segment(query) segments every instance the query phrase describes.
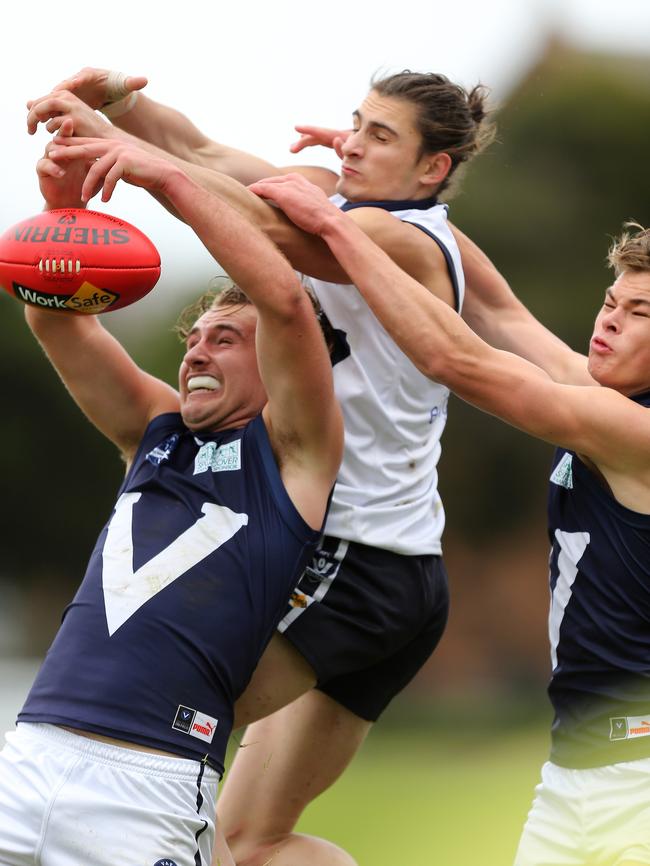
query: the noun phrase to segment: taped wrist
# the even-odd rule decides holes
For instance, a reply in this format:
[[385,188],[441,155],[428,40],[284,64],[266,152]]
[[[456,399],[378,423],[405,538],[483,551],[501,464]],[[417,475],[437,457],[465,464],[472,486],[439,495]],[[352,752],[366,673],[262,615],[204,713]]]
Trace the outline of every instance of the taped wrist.
[[108,73],[106,83],[106,101],[99,109],[106,117],[111,118],[118,117],[126,113],[132,109],[135,104],[138,95],[137,91],[131,92],[126,88],[126,81],[128,76],[121,72],[111,70]]
[[137,100],[138,94],[136,90],[125,97],[112,103],[106,103],[99,109],[107,118],[115,118],[125,114],[133,108]]

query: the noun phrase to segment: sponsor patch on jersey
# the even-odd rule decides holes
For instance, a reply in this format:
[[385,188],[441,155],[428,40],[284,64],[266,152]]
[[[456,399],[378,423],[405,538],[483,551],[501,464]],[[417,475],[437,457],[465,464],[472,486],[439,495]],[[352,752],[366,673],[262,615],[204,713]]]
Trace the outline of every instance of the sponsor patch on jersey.
[[179,439],[179,433],[174,433],[165,439],[146,454],[146,459],[154,465],[158,465],[165,460],[168,460]]
[[213,442],[204,443],[195,457],[194,475],[199,474],[209,470],[213,472],[239,470],[241,467],[241,440],[238,440],[218,446]]
[[573,489],[572,466],[572,455],[566,452],[553,471],[550,477],[550,482],[568,489]]
[[179,704],[176,715],[171,727],[184,733],[189,733],[196,714],[194,709]]
[[194,709],[183,705],[179,705],[176,715],[172,724],[172,728],[205,741],[211,743],[218,723],[217,719],[201,713]]
[[614,740],[631,739],[650,735],[650,713],[646,716],[620,717],[614,717],[610,718],[610,740]]

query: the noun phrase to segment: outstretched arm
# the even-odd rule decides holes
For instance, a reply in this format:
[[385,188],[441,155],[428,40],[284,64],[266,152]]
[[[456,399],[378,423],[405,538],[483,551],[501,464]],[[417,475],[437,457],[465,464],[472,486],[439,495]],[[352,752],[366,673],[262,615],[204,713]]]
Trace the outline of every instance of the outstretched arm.
[[[259,369],[268,397],[265,418],[287,490],[306,520],[316,528],[322,524],[325,503],[339,467],[342,445],[342,422],[334,394],[329,355],[310,300],[289,263],[269,239],[229,205],[197,184],[171,161],[160,159],[132,145],[115,142],[101,142],[65,148],[86,164],[91,163],[83,190],[103,189],[103,200],[109,200],[118,181],[122,180],[168,198],[210,252],[254,303],[258,313],[257,344]],[[60,148],[54,148],[50,153],[53,158]]]
[[480,248],[455,226],[451,226],[460,249],[466,281],[466,290],[463,317],[472,329],[491,345],[520,355],[543,369],[556,381],[568,384],[595,384],[587,370],[587,357],[574,351],[538,321],[512,291],[506,280]]
[[[355,280],[356,285],[389,333],[424,374],[443,383],[465,400],[534,436],[587,455],[607,473],[608,479],[628,473],[630,466],[647,467],[650,426],[649,413],[615,391],[597,386],[574,386],[557,384],[544,372],[526,360],[488,345],[475,334],[457,314],[404,272],[348,218],[313,187],[295,178],[271,178],[253,185],[256,192],[273,200],[304,229],[319,234]],[[390,284],[393,290],[388,293],[381,287]]]
[[[133,456],[149,420],[162,412],[178,410],[178,397],[174,389],[140,369],[120,344],[101,324],[98,317],[55,312],[25,305],[25,314],[27,322],[76,403],[93,424],[119,448],[128,463]],[[59,167],[45,155],[36,166],[46,209],[81,206],[81,185],[88,166],[81,162],[61,176]]]
[[[144,76],[129,76],[105,69],[87,67],[58,84],[53,90],[60,98],[62,93],[71,93],[88,108],[103,110],[116,128],[190,164],[214,170],[231,177],[245,185],[265,177],[285,173],[290,169],[276,166],[257,156],[215,141],[206,135],[183,113],[153,100],[142,92],[148,81]],[[52,98],[52,93],[28,102],[28,131],[33,134],[39,122],[46,123],[48,131],[54,132],[58,129],[62,110]],[[302,166],[291,170],[298,170],[330,194],[334,191],[337,175],[319,166]],[[104,137],[95,129],[75,125],[75,135]]]
[[[301,230],[279,210],[233,179],[207,169],[202,169],[166,155],[151,145],[143,144],[143,148],[166,163],[172,163],[206,190],[232,206],[251,222],[259,227],[285,254],[295,269],[314,277],[335,282],[348,283],[350,279],[324,242],[319,238]],[[359,222],[365,231],[405,268],[430,289],[445,296],[451,302],[453,295],[445,261],[438,247],[432,244],[420,230],[395,218],[378,208],[356,208],[350,217]],[[127,144],[137,140],[130,138],[116,142],[87,138],[58,137],[53,141],[57,146],[50,150],[51,158],[63,167],[69,162],[79,159],[99,160],[117,144]],[[117,180],[109,173],[104,177],[94,165],[84,182],[83,193],[85,202],[102,187],[102,200],[107,201]],[[153,187],[148,191],[183,219],[172,202]]]

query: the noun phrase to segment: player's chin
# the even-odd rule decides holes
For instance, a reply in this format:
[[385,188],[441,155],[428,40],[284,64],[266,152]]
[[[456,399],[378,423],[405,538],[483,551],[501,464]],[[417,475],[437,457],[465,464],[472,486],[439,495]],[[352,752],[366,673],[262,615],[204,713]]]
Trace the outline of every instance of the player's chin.
[[202,405],[194,398],[190,397],[187,401],[181,401],[180,412],[184,425],[190,430],[194,432],[208,429],[217,424],[219,419],[213,408],[204,404]]
[[336,192],[349,200],[361,197],[358,188],[358,184],[356,184],[348,177],[341,175],[336,185]]

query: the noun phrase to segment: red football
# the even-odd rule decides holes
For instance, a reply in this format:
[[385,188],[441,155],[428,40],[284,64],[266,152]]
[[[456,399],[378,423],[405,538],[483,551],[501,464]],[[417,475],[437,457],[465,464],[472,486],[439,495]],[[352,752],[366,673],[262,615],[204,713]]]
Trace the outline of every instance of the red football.
[[160,257],[154,244],[137,228],[115,216],[84,209],[71,208],[45,211],[18,223],[0,235],[0,287],[24,303],[69,313],[94,314],[108,312],[130,305],[151,291],[160,276]]

